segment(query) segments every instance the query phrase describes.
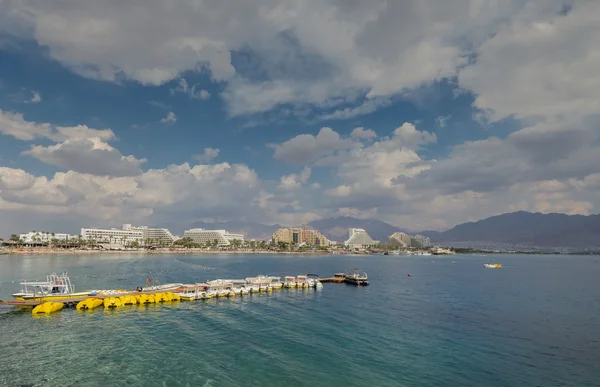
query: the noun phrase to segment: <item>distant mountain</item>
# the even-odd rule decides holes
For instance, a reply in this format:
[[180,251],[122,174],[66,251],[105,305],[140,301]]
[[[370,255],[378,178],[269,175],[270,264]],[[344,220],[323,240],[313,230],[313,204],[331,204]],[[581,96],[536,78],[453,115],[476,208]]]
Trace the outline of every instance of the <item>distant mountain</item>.
[[387,243],[388,237],[394,233],[400,231],[406,231],[382,221],[376,220],[361,219],[350,217],[336,217],[314,221],[307,224],[312,228],[318,230],[329,239],[335,241],[342,242],[348,239],[349,228],[364,228],[373,240],[378,240],[383,243]]
[[581,215],[570,215],[554,213],[550,214],[534,213],[519,211],[495,216],[475,222],[471,222],[458,225],[451,229],[441,233],[428,231],[421,233],[430,237],[432,241],[438,243],[461,242],[486,242],[508,243],[517,245],[547,247],[600,247],[600,215],[585,216]]

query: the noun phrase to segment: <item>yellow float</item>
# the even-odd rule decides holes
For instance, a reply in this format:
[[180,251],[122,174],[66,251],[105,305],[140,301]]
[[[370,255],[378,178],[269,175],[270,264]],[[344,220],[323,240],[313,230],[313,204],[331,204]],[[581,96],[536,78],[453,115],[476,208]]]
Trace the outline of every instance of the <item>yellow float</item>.
[[60,310],[63,309],[64,305],[63,303],[57,302],[46,302],[36,306],[32,311],[33,316],[34,315],[41,314],[49,314]]
[[164,293],[169,297],[170,297],[170,301],[181,301],[181,297],[177,294],[175,294],[171,292],[166,292],[168,293]]
[[155,303],[155,300],[153,295],[143,294],[141,294],[136,296],[136,300],[138,304],[142,305],[147,304],[151,304]]
[[102,305],[103,305],[103,300],[98,298],[88,298],[84,300],[79,302],[76,307],[77,310],[88,310],[93,309]]
[[105,298],[103,302],[104,306],[105,309],[109,309],[121,307],[122,305],[120,298],[116,297],[107,297],[109,298]]
[[137,303],[136,297],[131,295],[126,295],[119,297],[120,300],[122,305],[136,305]]
[[156,293],[158,294],[154,294],[155,302],[158,303],[170,302],[171,301],[171,297],[166,293]]

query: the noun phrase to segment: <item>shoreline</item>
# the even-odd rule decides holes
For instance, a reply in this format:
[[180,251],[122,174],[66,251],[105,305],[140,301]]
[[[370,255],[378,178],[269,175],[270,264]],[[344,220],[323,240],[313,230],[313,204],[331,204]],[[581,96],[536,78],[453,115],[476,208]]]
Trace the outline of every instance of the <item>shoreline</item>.
[[209,255],[218,254],[279,254],[302,255],[331,255],[331,252],[317,251],[283,251],[261,250],[235,250],[231,251],[223,250],[204,250],[200,249],[172,250],[168,249],[146,250],[98,250],[76,249],[35,248],[25,248],[21,249],[8,249],[5,255],[65,255],[88,254],[142,254],[146,255],[165,254]]

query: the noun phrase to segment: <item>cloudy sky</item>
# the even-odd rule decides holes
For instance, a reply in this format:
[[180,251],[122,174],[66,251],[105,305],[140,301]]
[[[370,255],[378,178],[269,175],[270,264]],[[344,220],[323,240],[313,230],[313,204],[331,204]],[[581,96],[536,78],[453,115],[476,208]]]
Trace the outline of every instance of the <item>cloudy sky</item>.
[[288,224],[341,215],[380,219],[408,229],[444,229],[462,222],[518,210],[588,214],[600,212],[600,3],[596,0],[488,0],[324,1],[268,0],[219,2],[195,0],[166,1],[0,1],[0,236],[35,229],[76,232],[83,226],[118,226],[123,222],[154,225],[233,220]]

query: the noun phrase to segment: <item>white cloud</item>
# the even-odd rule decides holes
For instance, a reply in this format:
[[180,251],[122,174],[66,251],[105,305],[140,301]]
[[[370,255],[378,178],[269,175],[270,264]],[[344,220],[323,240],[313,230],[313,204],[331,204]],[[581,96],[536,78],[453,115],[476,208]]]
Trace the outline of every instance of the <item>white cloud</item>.
[[373,130],[369,129],[365,129],[361,127],[357,127],[352,131],[351,136],[352,138],[368,140],[373,138],[377,136],[376,132]]
[[446,126],[447,124],[450,119],[451,119],[452,115],[447,115],[445,116],[440,116],[436,118],[436,124],[441,128],[447,127]]
[[281,177],[279,186],[277,187],[280,189],[289,191],[298,189],[310,179],[311,173],[311,169],[307,167],[304,167],[300,174],[293,174],[285,175]]
[[[466,47],[476,47],[522,8],[523,0],[460,0],[452,4],[443,0],[422,0],[417,3],[375,0],[366,4],[333,0],[307,3],[292,1],[260,0],[251,4],[200,3],[190,0],[179,1],[176,6],[166,6],[160,1],[144,1],[143,12],[119,2],[101,6],[93,0],[78,1],[76,7],[49,0],[44,2],[12,2],[4,4],[0,24],[9,34],[25,40],[31,39],[47,49],[50,56],[83,76],[114,82],[131,79],[146,85],[159,85],[178,78],[186,71],[208,71],[216,82],[226,81],[224,96],[231,115],[261,112],[283,104],[324,107],[345,106],[331,113],[331,118],[347,118],[370,112],[386,104],[390,97],[412,88],[457,74],[457,68],[465,64]],[[232,52],[242,52],[245,60],[232,64]]]
[[511,116],[518,118],[550,117],[597,114],[600,101],[600,78],[597,70],[600,66],[600,2],[583,0],[572,3],[570,9],[566,14],[560,12],[564,6],[563,2],[538,2],[525,8],[478,48],[475,63],[461,71],[459,77],[460,85],[474,92],[476,96],[474,105],[485,112],[492,122]]
[[37,103],[42,101],[42,99],[40,93],[36,91],[33,91],[32,94],[33,94],[31,98],[28,102],[31,103]]
[[170,111],[167,115],[167,116],[161,119],[160,118],[160,123],[167,124],[172,124],[176,122],[177,120],[176,116],[174,112]]
[[137,159],[133,156],[124,156],[117,150],[97,137],[85,138],[78,137],[68,139],[61,143],[49,146],[34,146],[28,151],[23,152],[24,155],[28,155],[36,158],[45,163],[59,166],[73,171],[95,175],[126,176],[142,174],[141,165],[147,161],[146,159]]
[[205,148],[202,154],[194,155],[193,158],[198,161],[202,163],[207,163],[217,158],[221,150],[216,148],[212,148],[208,147],[210,148]]
[[299,135],[279,145],[275,146],[274,158],[286,162],[303,164],[310,163],[325,156],[330,155],[339,150],[347,149],[353,146],[353,141],[346,139],[342,139],[340,135],[330,128],[323,127],[316,136],[305,134]]

